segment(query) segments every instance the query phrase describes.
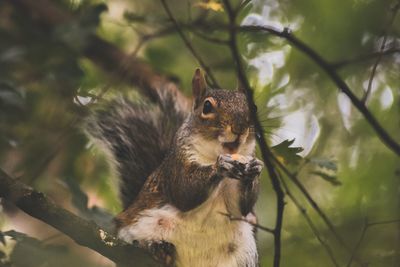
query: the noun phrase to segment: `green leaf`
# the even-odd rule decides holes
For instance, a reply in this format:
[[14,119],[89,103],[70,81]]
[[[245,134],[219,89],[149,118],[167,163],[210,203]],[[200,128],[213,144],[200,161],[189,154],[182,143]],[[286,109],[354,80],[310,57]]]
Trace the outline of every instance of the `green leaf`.
[[294,143],[295,139],[289,140],[287,139],[277,145],[276,145],[272,147],[271,148],[278,159],[279,160],[283,161],[284,164],[293,164],[295,165],[299,163],[299,161],[303,158],[297,154],[305,150],[301,147],[292,147],[290,146]]
[[320,177],[326,181],[330,183],[335,186],[339,186],[343,184],[337,179],[336,175],[331,175],[321,171],[313,171],[310,173]]

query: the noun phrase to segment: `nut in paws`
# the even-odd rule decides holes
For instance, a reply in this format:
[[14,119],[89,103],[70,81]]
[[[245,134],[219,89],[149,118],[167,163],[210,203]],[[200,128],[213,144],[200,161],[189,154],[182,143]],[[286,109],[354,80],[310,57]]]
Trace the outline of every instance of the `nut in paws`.
[[218,157],[217,162],[217,170],[221,176],[245,181],[246,180],[252,180],[256,177],[261,173],[263,167],[263,163],[259,160],[253,157],[249,156],[239,156],[228,154],[223,154]]

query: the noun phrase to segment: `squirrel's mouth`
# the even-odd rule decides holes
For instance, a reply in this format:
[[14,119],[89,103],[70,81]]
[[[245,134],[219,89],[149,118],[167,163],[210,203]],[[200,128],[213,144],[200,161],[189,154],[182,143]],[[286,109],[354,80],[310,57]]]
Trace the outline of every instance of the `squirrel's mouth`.
[[224,152],[228,154],[236,154],[238,151],[240,143],[239,138],[238,138],[233,142],[223,142],[222,145]]

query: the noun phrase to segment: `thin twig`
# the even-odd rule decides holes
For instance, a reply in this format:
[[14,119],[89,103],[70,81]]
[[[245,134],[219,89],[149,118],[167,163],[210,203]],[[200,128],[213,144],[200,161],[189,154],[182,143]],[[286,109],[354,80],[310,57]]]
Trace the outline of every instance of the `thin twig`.
[[[200,31],[196,28],[200,25],[204,26],[202,18],[199,18],[187,24],[181,22],[177,22],[182,30],[188,30],[200,38],[215,44],[223,45],[227,45],[228,41],[224,39],[210,36],[206,33]],[[137,51],[141,47],[148,41],[153,40],[153,35],[157,35],[154,37],[163,37],[168,34],[175,33],[176,28],[172,21],[170,19],[166,20],[161,20],[156,23],[161,24],[173,24],[152,34],[143,35],[140,39],[144,39],[139,41],[133,51]],[[133,27],[131,23],[122,23],[112,20],[108,20],[112,23],[122,26],[133,28],[136,33],[137,29]],[[141,21],[136,22],[139,23],[145,23],[147,22]],[[203,29],[204,31],[204,27],[199,27]],[[133,54],[135,53],[130,53]]]
[[175,32],[174,28],[172,27],[168,27],[161,29],[158,31],[148,34],[137,34],[139,35],[139,39],[138,42],[133,50],[130,54],[130,57],[136,57],[141,48],[148,42],[157,38],[161,38],[171,34]]
[[207,41],[215,44],[224,45],[228,45],[229,41],[224,39],[219,38],[210,36],[197,30],[194,27],[191,31],[197,36]]
[[389,224],[396,223],[400,222],[400,219],[391,220],[383,221],[371,222],[369,223],[367,218],[365,218],[363,229],[362,229],[360,237],[355,246],[353,250],[349,260],[346,266],[346,267],[350,267],[364,238],[367,231],[371,226],[375,226]]
[[368,223],[369,228],[371,226],[381,225],[388,224],[390,224],[400,222],[400,219],[395,219],[391,220],[379,221]]
[[366,218],[365,221],[360,237],[355,246],[353,250],[349,260],[346,266],[346,267],[350,267],[355,256],[359,247],[361,244],[364,238],[366,232],[368,228],[368,223]]
[[183,31],[178,22],[173,15],[168,5],[165,0],[160,0],[166,13],[175,26],[177,32],[186,46],[207,74],[210,79],[212,84],[211,85],[215,88],[221,88],[218,84],[216,79],[211,70],[201,57],[194,48],[192,44],[186,36]]
[[378,57],[381,57],[398,53],[400,53],[400,48],[389,48],[384,50],[375,52],[369,54],[361,55],[348,59],[338,61],[330,63],[330,64],[333,68],[338,69],[344,67],[348,65],[366,61],[371,60]]
[[231,6],[229,0],[223,0],[229,18],[230,26],[230,39],[229,46],[231,50],[232,56],[236,64],[237,74],[240,82],[243,86],[245,91],[251,116],[257,135],[257,140],[261,151],[262,157],[270,178],[273,189],[275,191],[277,199],[277,206],[276,210],[277,214],[274,230],[274,252],[273,267],[280,267],[281,255],[281,235],[283,220],[283,215],[285,203],[284,202],[284,193],[282,189],[274,166],[270,158],[272,154],[265,139],[263,127],[262,126],[258,119],[256,107],[253,96],[253,92],[250,86],[249,82],[245,73],[244,68],[237,44],[236,15]]
[[302,214],[306,220],[314,235],[315,236],[326,251],[332,262],[336,267],[340,266],[337,261],[335,256],[332,250],[327,242],[323,240],[317,228],[312,221],[306,210],[295,197],[292,193],[281,175],[279,175],[282,184],[285,191],[285,192],[293,202]]
[[398,1],[395,5],[392,10],[392,15],[386,28],[384,31],[382,42],[379,50],[379,54],[374,65],[373,66],[369,80],[367,89],[361,100],[363,104],[365,104],[370,94],[371,93],[373,80],[378,66],[382,58],[382,52],[384,51],[386,43],[388,36],[389,29],[391,28],[396,17],[398,11],[400,7],[400,1]]
[[256,228],[269,233],[274,234],[275,232],[275,230],[267,227],[265,226],[260,225],[256,223],[251,222],[245,218],[241,217],[234,217],[233,215],[226,213],[220,212],[220,214],[221,214],[228,217],[231,221],[242,221],[247,223],[255,227]]

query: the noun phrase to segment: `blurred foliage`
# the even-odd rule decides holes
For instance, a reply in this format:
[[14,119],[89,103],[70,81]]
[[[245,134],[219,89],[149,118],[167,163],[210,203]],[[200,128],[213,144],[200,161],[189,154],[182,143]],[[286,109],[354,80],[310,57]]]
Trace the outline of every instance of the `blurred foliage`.
[[[0,166],[23,181],[46,193],[58,203],[88,219],[94,220],[103,225],[110,222],[110,215],[120,211],[113,174],[104,156],[93,147],[79,128],[88,108],[96,104],[89,101],[97,94],[108,99],[123,94],[131,94],[132,89],[101,70],[95,63],[81,56],[89,35],[94,33],[149,63],[154,69],[177,80],[185,94],[190,94],[191,73],[198,64],[169,22],[159,1],[132,1],[60,0],[50,2],[75,16],[71,22],[52,27],[45,26],[32,14],[9,1],[0,1]],[[366,220],[374,222],[400,219],[400,159],[383,145],[369,125],[332,82],[310,59],[283,40],[266,34],[245,34],[239,35],[240,50],[248,65],[248,76],[255,91],[259,116],[279,160],[298,176],[309,192],[334,224],[348,246],[341,246],[295,185],[285,179],[289,188],[315,224],[322,239],[329,244],[338,263],[345,267],[359,240]],[[379,50],[384,31],[388,34],[387,49],[400,48],[400,15],[389,25],[395,0],[316,0],[302,1],[252,0],[241,9],[240,23],[270,25],[278,28],[289,27],[295,35],[333,64],[338,64],[337,71],[360,98],[366,90],[376,57],[368,58],[370,54]],[[197,52],[210,67],[222,88],[235,88],[237,82],[229,47],[209,40],[215,39],[225,40],[228,35],[214,26],[227,22],[226,13],[220,9],[220,1],[174,0],[167,2]],[[110,262],[96,264],[91,255],[77,254],[70,243],[60,246],[53,245],[13,232],[0,232],[0,266],[76,266],[110,266]],[[283,233],[282,266],[334,266],[324,248],[318,241],[303,216],[290,199],[286,198]],[[382,57],[375,76],[367,106],[390,134],[400,142],[400,53],[392,53]],[[352,266],[400,266],[400,223],[390,223],[369,227],[359,246]],[[262,178],[262,192],[257,207],[260,224],[273,228],[275,217],[275,196],[266,174]],[[16,210],[5,204],[3,208],[7,215],[0,219],[0,230],[14,229],[42,239],[48,234],[41,226],[31,226],[14,215]],[[258,243],[263,266],[272,266],[273,242],[270,234],[259,231]],[[12,246],[6,236],[14,238]]]

